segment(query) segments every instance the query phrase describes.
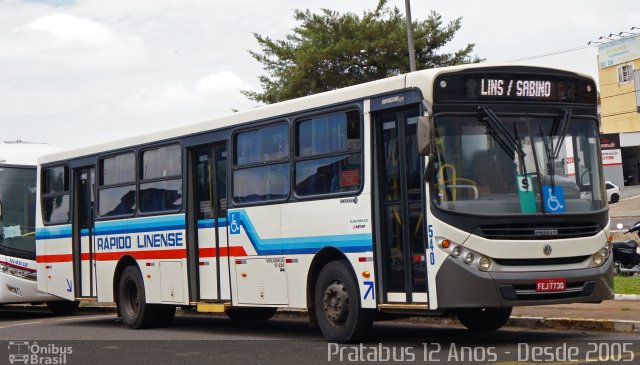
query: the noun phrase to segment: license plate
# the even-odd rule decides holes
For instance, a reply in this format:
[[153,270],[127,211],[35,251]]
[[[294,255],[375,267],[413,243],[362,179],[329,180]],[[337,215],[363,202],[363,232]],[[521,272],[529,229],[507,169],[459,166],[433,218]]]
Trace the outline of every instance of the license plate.
[[558,278],[554,279],[536,279],[536,292],[547,292],[566,291],[566,279],[562,278]]

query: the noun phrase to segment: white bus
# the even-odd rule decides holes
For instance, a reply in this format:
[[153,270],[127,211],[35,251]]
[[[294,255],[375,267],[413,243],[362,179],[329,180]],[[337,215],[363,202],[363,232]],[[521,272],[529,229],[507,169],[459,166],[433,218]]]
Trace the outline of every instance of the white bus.
[[37,225],[38,289],[66,299],[116,302],[124,325],[133,329],[167,324],[173,319],[176,306],[194,306],[200,311],[226,311],[232,319],[268,319],[279,308],[309,309],[310,324],[319,326],[328,341],[355,341],[363,336],[378,311],[431,315],[454,314],[471,330],[494,330],[505,324],[513,306],[579,302],[599,302],[613,297],[607,201],[601,171],[595,82],[590,78],[563,70],[511,65],[466,65],[421,71],[250,110],[207,121],[43,157],[39,165],[39,201]]
[[75,304],[36,290],[36,261],[35,244],[36,216],[35,212],[36,202],[36,172],[37,156],[46,153],[50,153],[55,150],[51,145],[16,141],[14,142],[0,142],[0,304],[19,303],[38,303],[47,302],[48,307],[56,313],[67,313],[72,310]]

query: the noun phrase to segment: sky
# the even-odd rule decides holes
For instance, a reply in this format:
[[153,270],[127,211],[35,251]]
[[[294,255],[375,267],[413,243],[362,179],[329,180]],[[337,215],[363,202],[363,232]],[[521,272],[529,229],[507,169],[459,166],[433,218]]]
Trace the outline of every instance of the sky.
[[[241,94],[239,90],[260,90],[258,77],[263,74],[262,66],[249,55],[248,50],[259,50],[253,32],[280,40],[298,24],[293,17],[293,9],[328,9],[359,14],[376,6],[378,0],[237,0],[225,2],[214,0],[0,0],[0,141],[18,140],[50,143],[63,148],[73,148],[191,123],[259,106]],[[468,43],[475,43],[474,54],[490,62],[503,62],[529,58],[521,63],[564,68],[597,77],[597,48],[593,47],[546,57],[532,57],[585,46],[603,36],[640,26],[640,2],[636,0],[539,0],[533,1],[499,0],[412,0],[411,7],[413,20],[425,20],[432,9],[441,14],[445,22],[462,17],[462,27],[445,51],[460,49]],[[396,6],[404,12],[404,0],[389,0],[390,6]]]

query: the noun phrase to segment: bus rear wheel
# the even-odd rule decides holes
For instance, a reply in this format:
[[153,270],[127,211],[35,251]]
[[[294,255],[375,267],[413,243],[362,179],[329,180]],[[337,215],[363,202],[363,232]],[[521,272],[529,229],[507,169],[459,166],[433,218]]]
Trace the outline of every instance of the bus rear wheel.
[[49,310],[56,315],[69,315],[74,313],[78,310],[79,302],[75,301],[55,301],[51,302],[47,302],[46,304]]
[[348,262],[341,260],[331,262],[322,268],[317,279],[314,294],[314,308],[319,327],[327,341],[343,343],[357,341],[363,338],[372,324],[375,312],[369,309],[360,308],[360,300],[356,280],[349,269]]
[[157,309],[152,305],[146,303],[144,284],[142,276],[138,268],[134,266],[129,266],[123,271],[118,288],[118,306],[122,321],[127,328],[134,329],[141,329],[151,327],[156,317]]
[[504,326],[509,319],[512,311],[512,307],[505,307],[503,308],[477,308],[463,309],[458,312],[457,316],[461,323],[467,328],[473,331],[494,331]]

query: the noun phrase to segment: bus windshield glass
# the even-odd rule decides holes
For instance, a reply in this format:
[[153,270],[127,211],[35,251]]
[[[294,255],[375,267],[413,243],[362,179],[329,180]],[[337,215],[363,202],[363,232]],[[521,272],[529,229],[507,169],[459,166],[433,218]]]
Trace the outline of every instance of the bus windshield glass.
[[433,200],[442,209],[477,215],[556,214],[584,213],[602,210],[605,205],[599,166],[598,131],[595,119],[572,117],[570,110],[565,110],[556,116],[499,116],[488,110],[477,116],[441,116],[435,118],[437,158]]
[[0,202],[1,206],[0,227],[0,245],[4,248],[15,249],[30,252],[35,252],[35,210],[36,188],[36,168],[0,167]]

